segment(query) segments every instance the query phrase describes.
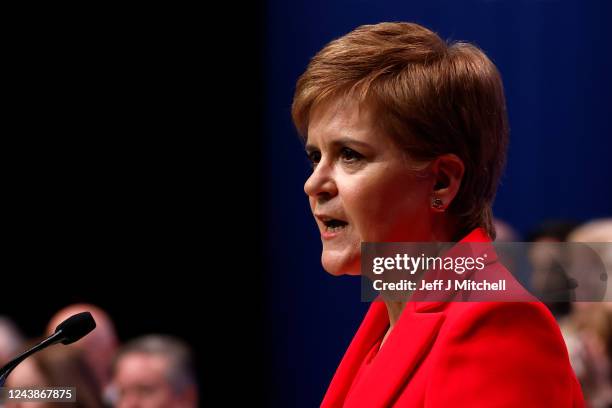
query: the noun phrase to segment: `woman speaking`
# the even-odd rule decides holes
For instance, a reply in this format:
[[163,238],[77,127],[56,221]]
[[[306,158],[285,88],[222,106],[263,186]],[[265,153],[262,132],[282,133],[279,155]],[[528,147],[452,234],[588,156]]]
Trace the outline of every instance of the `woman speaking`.
[[[293,120],[304,141],[313,170],[304,187],[322,238],[322,267],[332,275],[360,274],[361,242],[489,242],[494,236],[491,207],[505,160],[508,137],[507,118],[501,80],[497,69],[478,47],[465,43],[447,44],[434,33],[418,25],[407,23],[385,23],[363,26],[328,44],[314,57],[297,83],[292,110]],[[547,309],[539,302],[420,302],[414,300],[373,302],[337,369],[321,405],[326,407],[583,407],[581,389],[573,374],[559,329]]]

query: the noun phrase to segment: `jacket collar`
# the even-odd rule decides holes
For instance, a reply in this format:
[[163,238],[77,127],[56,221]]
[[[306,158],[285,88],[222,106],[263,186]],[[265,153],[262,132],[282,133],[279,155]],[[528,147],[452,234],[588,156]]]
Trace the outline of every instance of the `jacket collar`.
[[[483,228],[476,228],[457,243],[460,244],[450,248],[445,254],[445,256],[453,257],[464,256],[477,257],[485,255],[486,259],[485,265],[489,265],[497,262],[498,258],[490,238]],[[414,308],[416,312],[429,312],[445,308],[452,299],[429,301],[415,297],[410,303],[414,303]],[[472,273],[467,273],[461,278],[468,279],[471,277]],[[437,278],[435,275],[428,278],[433,280]]]
[[[419,363],[428,353],[445,318],[442,307],[446,302],[408,302],[393,331],[372,362],[370,367],[356,385],[351,389],[355,376],[369,351],[384,335],[389,326],[388,316],[385,304],[381,301],[375,301],[371,306],[342,360],[338,368],[322,403],[321,407],[354,406],[383,407],[391,405],[397,393],[407,381]],[[476,229],[459,242],[491,242],[483,229]]]
[[[350,394],[345,402],[345,406],[389,407],[397,393],[407,381],[421,360],[427,353],[432,345],[444,319],[444,313],[415,313],[414,303],[409,303],[406,307],[390,336],[372,361],[372,365]],[[380,339],[388,327],[388,317],[384,303],[376,302],[384,309],[385,315],[382,319],[386,324],[383,331],[377,339]],[[358,371],[361,360],[353,369]]]

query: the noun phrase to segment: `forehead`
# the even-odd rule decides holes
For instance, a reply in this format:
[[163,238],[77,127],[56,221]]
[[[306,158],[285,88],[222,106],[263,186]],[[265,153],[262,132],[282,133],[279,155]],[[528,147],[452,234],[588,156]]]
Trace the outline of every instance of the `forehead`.
[[386,138],[376,124],[373,111],[367,104],[351,101],[350,98],[340,98],[318,104],[313,107],[310,114],[306,144],[317,144],[332,140],[336,138],[343,138],[348,137],[357,140],[370,143],[377,141],[386,141]]
[[161,355],[140,353],[128,353],[119,360],[117,364],[116,375],[119,380],[129,378],[147,378],[147,379],[164,377],[168,366],[168,362],[167,358]]

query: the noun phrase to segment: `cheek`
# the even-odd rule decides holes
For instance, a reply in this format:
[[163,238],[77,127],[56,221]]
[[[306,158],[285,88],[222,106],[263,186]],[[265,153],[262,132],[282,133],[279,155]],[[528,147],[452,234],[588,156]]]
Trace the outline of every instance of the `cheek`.
[[407,182],[405,176],[398,180],[388,179],[382,179],[377,183],[370,183],[347,191],[347,197],[350,204],[346,206],[357,230],[364,241],[385,241],[394,240],[403,241],[414,240],[421,235],[422,230],[426,229],[428,218],[428,206],[427,189],[424,183]]

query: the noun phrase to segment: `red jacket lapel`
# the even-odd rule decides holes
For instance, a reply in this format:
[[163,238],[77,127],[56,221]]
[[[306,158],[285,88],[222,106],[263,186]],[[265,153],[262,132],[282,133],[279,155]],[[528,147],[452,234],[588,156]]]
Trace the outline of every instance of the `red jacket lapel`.
[[335,373],[331,383],[322,402],[321,407],[339,407],[343,405],[346,395],[352,384],[354,377],[366,355],[377,341],[383,336],[388,327],[388,315],[384,302],[373,302],[369,309]]
[[[436,337],[444,318],[443,313],[417,313],[414,309],[414,303],[408,303],[393,331],[372,362],[372,365],[358,385],[353,389],[345,402],[344,407],[384,407],[389,406],[406,383],[421,360],[428,352]],[[388,324],[388,316],[384,315],[384,322]]]

